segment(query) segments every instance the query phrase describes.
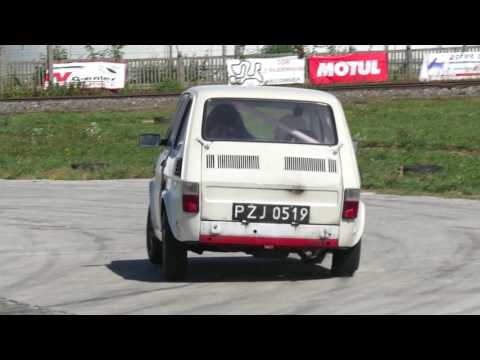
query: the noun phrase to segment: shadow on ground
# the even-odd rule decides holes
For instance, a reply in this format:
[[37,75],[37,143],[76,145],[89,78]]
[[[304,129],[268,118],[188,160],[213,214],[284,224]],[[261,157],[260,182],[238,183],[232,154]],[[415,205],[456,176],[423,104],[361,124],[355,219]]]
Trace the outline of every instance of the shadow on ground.
[[[292,259],[275,260],[267,259],[257,259],[249,257],[196,257],[188,259],[188,265],[187,276],[185,280],[180,282],[246,282],[269,281],[289,281],[325,279],[330,278],[329,270],[319,265],[302,263],[298,260]],[[163,282],[165,279],[161,267],[151,264],[148,259],[135,259],[131,260],[121,260],[113,261],[105,267],[125,279],[146,282]]]

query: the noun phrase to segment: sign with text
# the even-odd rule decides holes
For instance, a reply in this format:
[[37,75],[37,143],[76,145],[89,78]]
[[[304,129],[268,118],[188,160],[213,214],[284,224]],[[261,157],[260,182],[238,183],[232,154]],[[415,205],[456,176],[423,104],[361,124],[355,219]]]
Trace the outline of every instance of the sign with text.
[[257,86],[266,85],[292,84],[297,83],[304,83],[305,79],[305,61],[295,56],[287,56],[289,57],[269,58],[255,58],[243,59],[227,60],[228,84],[231,85]]
[[388,54],[385,52],[369,52],[367,53],[356,53],[337,55],[331,55],[321,56],[317,55],[308,57],[309,65],[309,76],[312,84],[321,85],[325,85],[339,83],[352,83],[373,82],[388,81]]
[[422,67],[420,73],[420,81],[451,80],[459,80],[480,78],[480,52],[458,52],[456,53],[450,53],[428,54],[424,56]]
[[[62,86],[80,86],[86,88],[120,89],[125,87],[126,75],[126,63],[107,62],[99,61],[94,61],[90,62],[53,63],[53,83]],[[47,73],[45,86],[48,86],[49,77]]]

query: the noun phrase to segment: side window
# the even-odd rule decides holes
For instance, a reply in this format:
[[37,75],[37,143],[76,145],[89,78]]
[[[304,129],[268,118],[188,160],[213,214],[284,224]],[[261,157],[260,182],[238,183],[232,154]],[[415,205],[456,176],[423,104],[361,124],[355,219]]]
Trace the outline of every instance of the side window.
[[192,99],[190,97],[185,107],[185,110],[181,119],[180,128],[178,132],[178,134],[174,144],[174,149],[179,150],[183,144],[184,144],[186,135],[186,130],[188,126],[188,120],[192,103]]
[[185,105],[189,98],[189,94],[185,94],[180,97],[174,116],[172,120],[171,129],[169,133],[169,135],[167,143],[167,147],[172,147],[173,145],[179,129],[183,113],[184,113]]

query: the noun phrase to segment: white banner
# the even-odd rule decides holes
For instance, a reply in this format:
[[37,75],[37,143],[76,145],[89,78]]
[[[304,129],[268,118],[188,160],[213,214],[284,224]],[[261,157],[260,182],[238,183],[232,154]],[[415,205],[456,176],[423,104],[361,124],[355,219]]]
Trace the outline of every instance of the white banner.
[[305,79],[305,59],[300,59],[295,56],[287,56],[289,57],[271,58],[256,58],[227,60],[228,82],[229,85],[240,85],[249,86],[270,85],[285,84],[304,83]]
[[420,74],[420,81],[451,80],[456,80],[480,78],[480,52],[459,52],[455,53],[451,53],[429,54],[425,55]]
[[[110,62],[97,61],[93,62],[82,62],[60,63],[53,64],[53,83],[62,86],[79,85],[86,88],[120,89],[125,87],[126,75],[126,63],[118,63]],[[46,86],[48,86],[48,81],[46,81]]]

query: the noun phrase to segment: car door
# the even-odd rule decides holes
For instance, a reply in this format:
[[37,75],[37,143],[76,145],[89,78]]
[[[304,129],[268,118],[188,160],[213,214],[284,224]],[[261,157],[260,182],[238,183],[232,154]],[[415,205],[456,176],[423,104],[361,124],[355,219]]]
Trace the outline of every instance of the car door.
[[185,138],[192,101],[191,95],[187,93],[182,96],[168,140],[167,145],[168,150],[164,155],[164,159],[160,165],[162,168],[162,198],[164,199],[167,210],[168,216],[177,216],[181,210],[181,183],[182,163],[185,146]]
[[162,192],[165,190],[166,184],[166,179],[164,175],[168,157],[172,150],[174,133],[179,128],[181,119],[183,114],[188,97],[182,95],[179,100],[174,114],[172,118],[171,125],[166,134],[167,141],[166,145],[158,157],[155,168],[155,175],[154,179],[155,183],[154,190],[151,197],[151,202],[153,206],[151,207],[152,215],[152,220],[155,228],[159,233],[161,230],[161,225],[162,209],[160,200],[162,196]]

